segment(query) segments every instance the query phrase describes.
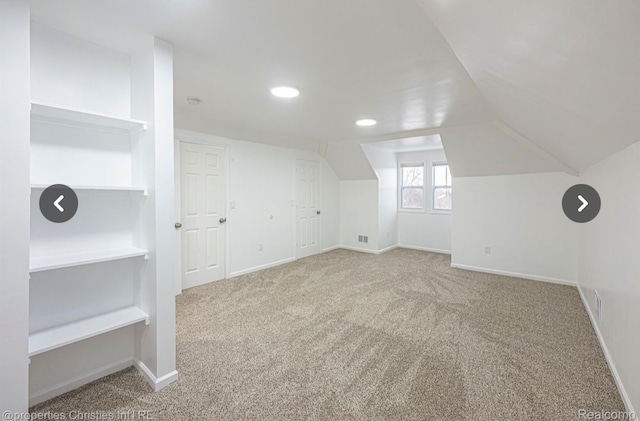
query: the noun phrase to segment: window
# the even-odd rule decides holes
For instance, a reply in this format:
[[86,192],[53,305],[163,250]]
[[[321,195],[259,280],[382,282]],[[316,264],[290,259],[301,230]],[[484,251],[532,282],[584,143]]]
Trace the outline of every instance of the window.
[[425,208],[425,196],[424,181],[425,177],[424,168],[425,167],[424,163],[412,164],[405,163],[400,165],[401,179],[401,196],[400,200],[402,209],[414,209],[419,210]]
[[452,195],[451,176],[448,164],[446,163],[432,163],[433,173],[432,183],[433,189],[433,203],[432,207],[434,211],[451,211],[452,207]]

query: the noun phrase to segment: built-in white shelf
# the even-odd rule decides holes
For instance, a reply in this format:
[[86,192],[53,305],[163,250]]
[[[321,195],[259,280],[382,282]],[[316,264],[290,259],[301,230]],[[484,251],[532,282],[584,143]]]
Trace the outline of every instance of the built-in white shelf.
[[134,133],[147,129],[147,122],[133,119],[127,119],[73,108],[41,103],[32,101],[31,104],[31,112],[32,120],[37,121],[60,123],[65,122],[83,127],[92,128],[90,127],[106,130],[113,130]]
[[70,254],[53,255],[33,257],[30,258],[30,272],[36,272],[63,268],[103,262],[142,256],[146,256],[147,250],[132,247],[130,248],[103,250],[86,251]]
[[[149,195],[146,187],[132,186],[100,186],[78,185],[69,185],[67,186],[74,190],[103,191],[127,191],[137,193],[141,193],[145,196]],[[52,184],[32,184],[31,187],[33,189],[44,189],[50,186]]]
[[134,306],[122,309],[61,326],[33,333],[29,335],[29,357],[42,353],[86,339],[141,322],[143,321],[148,324],[149,315]]

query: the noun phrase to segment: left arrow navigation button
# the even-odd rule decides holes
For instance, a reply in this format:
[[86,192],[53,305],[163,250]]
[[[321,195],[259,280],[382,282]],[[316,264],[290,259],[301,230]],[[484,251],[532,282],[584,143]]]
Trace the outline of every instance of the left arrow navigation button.
[[64,212],[64,209],[60,206],[60,202],[64,199],[64,195],[60,195],[56,201],[55,200],[54,205],[60,212]]
[[39,205],[42,215],[48,220],[55,223],[61,223],[66,222],[75,216],[78,208],[78,199],[76,194],[73,189],[65,185],[60,184],[56,184],[46,188],[42,193],[39,200]]

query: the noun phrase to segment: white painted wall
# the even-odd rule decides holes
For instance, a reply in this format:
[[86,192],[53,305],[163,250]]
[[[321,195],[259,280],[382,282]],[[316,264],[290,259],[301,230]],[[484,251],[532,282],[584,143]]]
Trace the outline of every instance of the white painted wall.
[[[378,251],[378,198],[379,196],[377,180],[344,180],[340,182],[340,243],[342,247],[365,251],[374,252]],[[366,235],[370,238],[368,244],[358,242],[358,235]]]
[[28,319],[29,304],[28,300],[29,284],[29,154],[30,121],[29,108],[30,87],[29,80],[29,27],[30,23],[29,0],[3,1],[0,5],[0,114],[2,121],[0,125],[0,193],[3,203],[0,208],[0,316],[0,412],[26,414],[28,407]]
[[397,232],[398,222],[398,178],[396,154],[390,150],[384,149],[369,145],[363,144],[362,148],[366,156],[378,179],[378,250],[385,250],[396,246],[398,236]]
[[579,248],[579,282],[590,310],[594,314],[594,290],[597,290],[602,300],[602,318],[596,322],[615,367],[615,373],[624,385],[628,400],[636,410],[640,407],[640,361],[638,354],[640,347],[640,274],[640,226],[638,222],[640,212],[640,143],[636,143],[588,169],[580,178],[580,182],[591,185],[598,191],[602,202],[601,211],[595,219],[581,227],[581,236],[577,244]]
[[[228,249],[230,266],[227,271],[229,277],[257,268],[292,260],[295,255],[295,156],[294,150],[281,148],[250,142],[234,141],[230,146],[230,163],[228,200],[235,202],[237,208],[229,211],[227,221]],[[259,251],[259,243],[263,243],[263,251]]]
[[[427,199],[425,211],[410,211],[399,209],[398,216],[398,246],[403,247],[451,254],[452,217],[451,213],[436,213],[432,211],[432,172],[431,167],[433,162],[444,162],[448,161],[443,149],[438,150],[398,153],[397,158],[398,163],[407,162],[424,162],[426,173]],[[454,196],[458,193],[454,191]]]
[[322,159],[321,164],[322,188],[322,206],[321,210],[322,230],[322,249],[325,250],[337,247],[340,243],[340,181],[326,159]]
[[131,78],[130,57],[126,54],[114,51],[33,22],[31,29],[31,78],[32,100],[49,104],[82,109],[126,118],[130,117],[131,87]]
[[148,186],[149,196],[143,203],[140,214],[142,223],[137,241],[146,245],[150,253],[141,275],[136,296],[136,304],[151,317],[149,326],[136,325],[135,365],[145,374],[147,380],[154,389],[158,390],[177,379],[175,333],[175,301],[174,296],[175,252],[180,236],[174,229],[175,213],[174,188],[173,93],[173,45],[149,36],[138,52],[132,55],[132,86],[131,103],[132,117],[147,121],[150,127],[135,144],[134,155],[138,164],[137,173],[142,185]]
[[[295,258],[295,197],[296,159],[301,158],[321,162],[322,192],[321,236],[323,250],[338,245],[340,221],[339,194],[340,185],[337,177],[326,160],[316,153],[224,138],[201,133],[179,130],[175,132],[177,142],[182,140],[213,145],[226,148],[228,165],[227,212],[227,240],[226,277],[231,277],[290,261]],[[179,173],[179,155],[175,155],[176,175]],[[231,209],[230,203],[235,201],[235,209]],[[259,243],[263,243],[263,250],[259,251]],[[176,180],[179,185],[179,174]]]
[[[573,283],[577,282],[577,257],[578,225],[569,220],[562,211],[561,202],[564,192],[578,182],[577,178],[561,173],[476,177],[453,177],[452,266],[553,281]],[[491,254],[485,254],[485,246],[491,247]]]

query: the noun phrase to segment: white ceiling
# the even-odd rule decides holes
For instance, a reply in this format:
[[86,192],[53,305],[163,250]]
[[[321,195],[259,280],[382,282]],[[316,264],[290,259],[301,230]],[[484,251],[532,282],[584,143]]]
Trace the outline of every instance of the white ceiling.
[[[88,1],[84,0],[32,0],[33,20],[118,50],[131,51],[141,36],[153,34],[174,44],[175,115],[176,127],[235,138],[297,148],[314,149],[320,142],[385,141],[441,134],[454,173],[470,175],[555,171],[577,172],[640,139],[637,120],[640,110],[640,57],[636,45],[640,35],[640,2],[625,0],[485,0],[479,3],[459,0],[329,0],[325,1],[283,0],[135,0]],[[302,91],[298,99],[282,100],[269,95],[270,86],[292,84]],[[378,119],[378,126],[358,128],[354,121],[366,117]],[[201,97],[203,103],[196,107],[185,104],[187,96]],[[494,158],[477,162],[478,153]]]
[[581,172],[596,162],[640,140],[640,29],[640,2],[621,0],[495,0],[472,1],[452,0],[417,0],[441,31],[497,116],[501,121],[577,172]]
[[365,144],[390,151],[396,153],[420,151],[426,151],[444,149],[440,134],[433,134],[431,135],[416,136],[396,139],[377,141]]

